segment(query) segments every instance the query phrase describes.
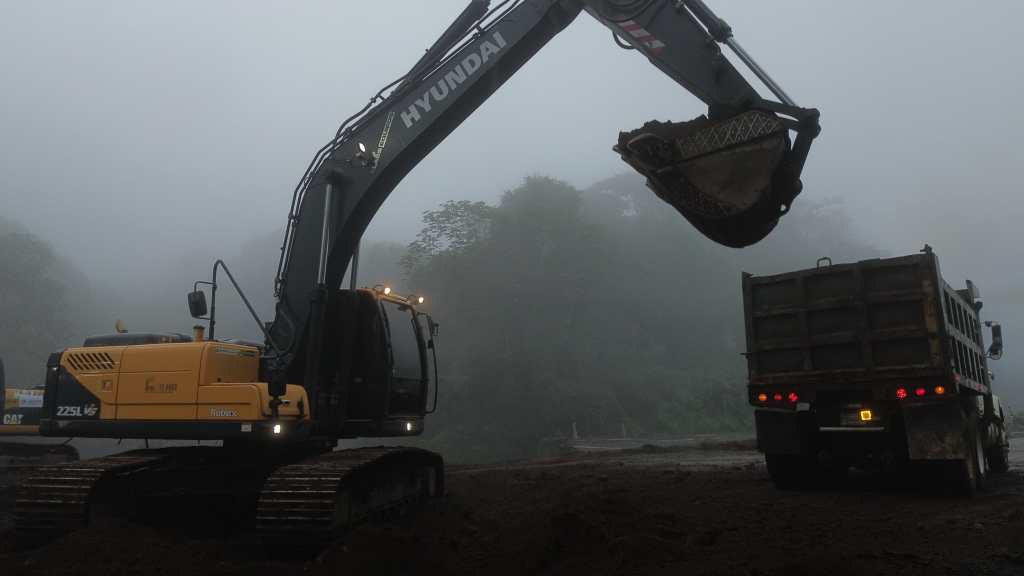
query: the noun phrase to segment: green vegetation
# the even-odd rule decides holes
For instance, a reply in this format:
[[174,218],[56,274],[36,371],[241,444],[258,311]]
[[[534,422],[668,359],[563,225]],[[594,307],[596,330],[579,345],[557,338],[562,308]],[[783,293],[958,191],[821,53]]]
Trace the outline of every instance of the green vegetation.
[[24,227],[0,217],[0,341],[0,354],[4,361],[8,385],[12,387],[35,387],[43,384],[47,357],[50,353],[61,349],[80,337],[83,316],[93,303],[85,277],[64,259],[45,241]]
[[[582,436],[642,436],[667,436],[708,432],[745,432],[751,430],[751,412],[745,396],[744,334],[740,293],[740,271],[765,274],[812,266],[818,257],[828,255],[838,262],[881,255],[855,237],[840,206],[815,203],[804,197],[766,240],[746,250],[727,249],[708,241],[631,175],[609,179],[583,191],[547,177],[530,177],[495,204],[452,200],[423,215],[423,228],[411,244],[364,242],[358,285],[388,282],[400,291],[427,294],[428,309],[441,324],[439,351],[441,381],[439,410],[428,421],[424,442],[454,461],[486,461],[534,456],[542,439],[570,435],[574,424]],[[0,220],[0,348],[12,385],[40,385],[47,353],[80,343],[83,335],[110,331],[119,317],[134,331],[187,331],[194,321],[187,316],[184,297],[195,279],[206,279],[215,256],[223,256],[265,320],[273,317],[272,285],[281,237],[279,230],[240,242],[236,255],[210,253],[208,247],[174,246],[177,257],[151,275],[89,279],[104,287],[94,297],[85,278],[43,240],[16,225]],[[217,336],[260,340],[260,333],[230,288],[219,292]]]
[[428,426],[428,443],[453,459],[475,461],[533,456],[540,438],[569,434],[574,422],[580,434],[590,436],[620,435],[624,425],[629,435],[676,435],[700,432],[750,431],[752,414],[745,397],[744,337],[739,282],[741,269],[764,273],[809,266],[826,253],[837,259],[877,256],[877,252],[851,238],[841,211],[834,206],[817,205],[789,215],[769,243],[746,252],[716,246],[699,235],[676,212],[659,201],[634,178],[613,178],[584,193],[549,177],[531,177],[503,196],[497,206],[453,200],[424,215],[424,227],[402,260],[409,287],[431,296],[431,311],[442,325],[439,347],[442,378],[441,407]]

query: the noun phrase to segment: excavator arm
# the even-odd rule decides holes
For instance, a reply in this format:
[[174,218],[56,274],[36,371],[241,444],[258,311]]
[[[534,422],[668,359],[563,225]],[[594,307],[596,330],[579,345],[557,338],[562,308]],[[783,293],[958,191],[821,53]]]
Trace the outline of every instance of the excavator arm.
[[[719,42],[737,47],[727,26],[698,0],[505,0],[492,8],[487,0],[474,0],[407,74],[383,89],[362,111],[347,120],[313,159],[295,190],[276,280],[277,310],[268,334],[269,348],[281,351],[267,357],[264,372],[275,390],[283,390],[284,381],[301,381],[309,393],[315,415],[326,402],[318,370],[324,303],[331,289],[339,286],[365,229],[386,198],[407,173],[522,66],[584,10],[612,31],[618,44],[636,51],[710,107],[707,116],[685,123],[651,123],[638,130],[621,134],[615,148],[623,159],[647,177],[649,186],[710,238],[733,247],[751,244],[767,234],[800,190],[799,175],[812,138],[817,134],[817,111],[796,107],[755,64],[751,67],[783,102],[764,100],[722,54]],[[797,132],[795,144],[790,146],[790,130]]]

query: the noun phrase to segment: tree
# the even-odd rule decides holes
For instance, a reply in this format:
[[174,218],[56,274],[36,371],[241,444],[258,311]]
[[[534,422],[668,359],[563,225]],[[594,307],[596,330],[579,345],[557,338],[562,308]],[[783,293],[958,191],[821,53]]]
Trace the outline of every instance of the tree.
[[468,202],[445,202],[438,210],[425,213],[423,229],[403,260],[410,284],[430,296],[430,311],[442,324],[439,353],[442,382],[440,409],[428,427],[427,441],[455,460],[489,460],[532,456],[542,437],[568,433],[574,422],[582,435],[620,435],[624,423],[631,434],[674,435],[701,432],[750,430],[752,414],[746,400],[740,271],[751,265],[756,272],[778,272],[810,266],[824,245],[846,257],[867,257],[878,253],[851,233],[840,205],[809,205],[793,210],[777,233],[751,251],[736,251],[709,242],[633,177],[612,178],[584,192],[556,179],[534,176],[503,195],[497,207]]
[[416,239],[407,248],[406,253],[401,259],[401,264],[407,277],[412,276],[420,265],[431,259],[445,254],[454,255],[476,245],[488,235],[492,211],[484,202],[460,201],[445,201],[438,210],[425,211],[422,216],[423,226]]

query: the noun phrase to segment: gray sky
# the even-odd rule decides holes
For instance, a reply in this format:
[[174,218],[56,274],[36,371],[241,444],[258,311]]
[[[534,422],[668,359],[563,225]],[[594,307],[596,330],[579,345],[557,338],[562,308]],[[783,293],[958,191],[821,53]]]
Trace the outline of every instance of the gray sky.
[[[89,273],[123,271],[129,259],[137,282],[186,251],[209,250],[209,258],[234,255],[241,240],[283,226],[292,188],[315,149],[331,136],[339,121],[361,107],[380,86],[404,72],[462,8],[466,0],[239,2],[2,1],[0,64],[4,105],[0,107],[0,210],[50,239]],[[1024,282],[1020,243],[1024,206],[1019,184],[1024,148],[1016,139],[1024,127],[1018,36],[1024,3],[1012,0],[982,2],[778,0],[771,2],[709,1],[732,25],[739,39],[799,103],[822,109],[823,132],[807,164],[804,198],[842,198],[861,230],[891,254],[913,252],[929,241],[940,254],[945,274],[959,286],[966,275],[1010,306]],[[528,173],[546,173],[582,186],[627,169],[610,150],[619,130],[635,128],[650,118],[684,120],[703,112],[700,103],[637,56],[614,47],[607,31],[585,15],[555,40],[405,179],[379,214],[369,235],[404,241],[416,234],[420,212],[452,197],[492,199]]]

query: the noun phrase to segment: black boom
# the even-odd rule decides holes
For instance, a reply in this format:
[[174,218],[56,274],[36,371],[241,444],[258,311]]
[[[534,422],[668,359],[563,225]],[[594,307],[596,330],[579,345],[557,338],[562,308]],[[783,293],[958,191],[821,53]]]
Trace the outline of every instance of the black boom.
[[[386,198],[409,171],[584,9],[613,32],[620,44],[628,45],[709,106],[708,116],[683,124],[652,124],[620,136],[616,149],[627,162],[647,177],[649,186],[707,236],[725,245],[742,246],[755,242],[769,232],[800,190],[799,176],[812,139],[817,135],[817,110],[797,108],[732,39],[729,28],[698,0],[506,0],[489,9],[489,1],[474,0],[407,74],[381,90],[365,108],[345,122],[332,140],[318,152],[295,190],[276,283],[277,307],[269,335],[282,351],[265,359],[264,376],[278,387],[287,379],[295,382],[296,368],[308,354],[304,349],[312,325],[322,332],[322,305],[310,306],[313,287],[338,288],[365,228]],[[724,57],[716,39],[728,44],[783,102],[764,100]],[[321,392],[316,382],[303,382],[313,396]],[[789,130],[797,132],[791,147]]]

